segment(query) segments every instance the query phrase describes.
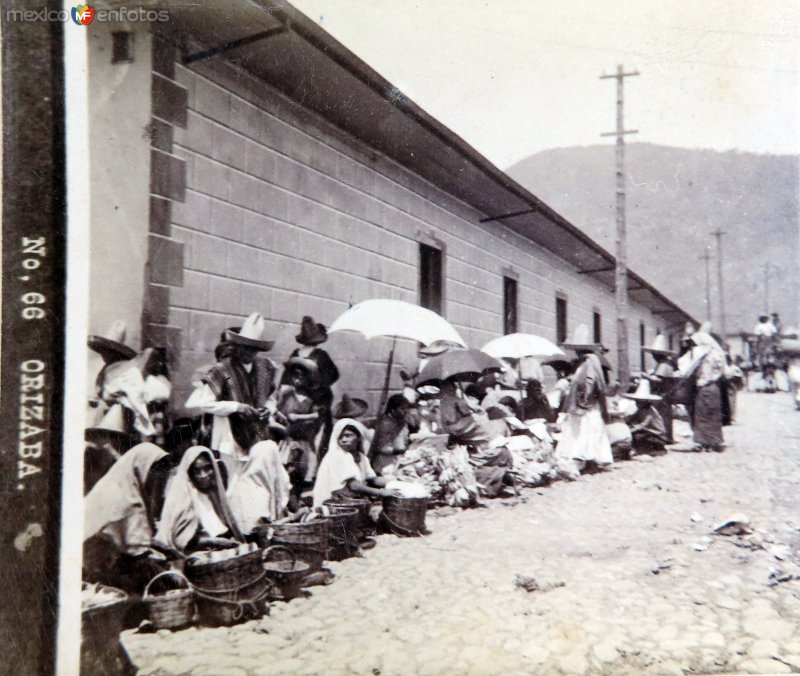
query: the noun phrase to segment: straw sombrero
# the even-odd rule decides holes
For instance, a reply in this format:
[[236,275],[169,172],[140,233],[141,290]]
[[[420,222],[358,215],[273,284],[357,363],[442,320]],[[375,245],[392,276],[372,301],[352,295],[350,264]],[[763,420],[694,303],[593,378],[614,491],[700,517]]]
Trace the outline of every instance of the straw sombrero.
[[658,334],[655,338],[651,346],[642,348],[644,352],[649,352],[653,354],[664,355],[676,355],[675,351],[669,349],[666,337],[662,334]]
[[593,351],[595,352],[604,351],[603,346],[599,343],[590,342],[590,336],[587,324],[580,324],[575,328],[572,339],[570,342],[565,342],[560,346],[565,349],[570,349],[576,351]]
[[356,419],[365,414],[368,408],[368,404],[365,400],[357,398],[352,398],[345,393],[340,401],[334,409],[333,415],[336,419],[349,418]]
[[106,364],[134,358],[137,354],[134,349],[124,344],[126,336],[127,328],[125,322],[121,320],[116,320],[104,335],[89,335],[87,343],[89,348],[100,354]]
[[245,321],[240,329],[227,329],[224,333],[225,341],[235,345],[239,345],[255,349],[261,351],[268,351],[272,349],[274,341],[262,340],[265,322],[263,316],[258,313],[252,313]]
[[622,395],[623,397],[634,400],[657,402],[662,400],[662,396],[651,394],[650,381],[643,377],[639,382],[636,392],[628,393]]

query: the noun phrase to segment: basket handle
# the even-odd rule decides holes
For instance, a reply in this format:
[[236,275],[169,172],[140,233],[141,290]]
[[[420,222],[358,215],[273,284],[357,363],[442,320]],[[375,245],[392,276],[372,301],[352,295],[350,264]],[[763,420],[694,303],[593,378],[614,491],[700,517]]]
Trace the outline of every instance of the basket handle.
[[271,545],[263,550],[262,557],[262,562],[266,563],[271,552],[277,549],[282,550],[287,552],[291,555],[292,559],[292,568],[294,568],[296,563],[297,559],[295,552],[289,548],[283,545]]
[[180,572],[173,570],[169,570],[158,574],[149,581],[145,587],[142,599],[145,600],[150,598],[150,587],[156,580],[163,577],[170,576],[177,578],[185,584],[187,589],[192,588],[188,581]]

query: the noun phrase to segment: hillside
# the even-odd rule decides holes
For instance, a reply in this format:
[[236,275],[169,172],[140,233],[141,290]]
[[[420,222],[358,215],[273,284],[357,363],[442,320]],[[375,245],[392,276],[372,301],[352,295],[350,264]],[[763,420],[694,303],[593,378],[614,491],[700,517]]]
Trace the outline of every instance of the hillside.
[[[798,174],[799,157],[686,149],[644,144],[626,145],[628,249],[629,266],[698,318],[705,318],[705,264],[699,258],[707,245],[712,247],[712,318],[718,326],[719,298],[716,282],[716,241],[709,233],[720,228],[728,234],[723,237],[723,268],[728,331],[749,330],[765,306],[764,265],[770,262],[769,309],[780,313],[785,325],[800,323],[800,184]],[[531,156],[508,168],[506,172],[613,253],[615,229],[614,145],[551,149]]]

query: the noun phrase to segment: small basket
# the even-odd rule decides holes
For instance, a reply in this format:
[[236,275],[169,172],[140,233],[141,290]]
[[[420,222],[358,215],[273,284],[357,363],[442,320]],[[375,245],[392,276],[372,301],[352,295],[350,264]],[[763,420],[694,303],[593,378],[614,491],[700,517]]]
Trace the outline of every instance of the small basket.
[[327,500],[322,503],[329,507],[333,505],[352,507],[358,509],[358,517],[355,523],[356,533],[358,540],[375,534],[375,525],[370,517],[371,501],[366,499],[342,497],[335,497]]
[[[157,575],[150,580],[145,588],[142,599],[147,606],[150,620],[156,629],[175,629],[184,627],[192,623],[195,611],[194,595],[189,582],[185,577],[176,571],[167,571]],[[182,588],[173,589],[161,594],[153,594],[150,590],[152,584],[159,579],[163,579],[169,577],[176,579],[181,583]]]
[[323,563],[327,556],[329,544],[330,523],[329,519],[321,517],[305,523],[272,524],[270,527],[273,531],[271,543],[275,545],[282,545],[288,548],[301,560],[308,564],[311,572],[320,571]]
[[224,559],[220,561],[198,562],[190,556],[186,562],[184,572],[189,581],[194,586],[210,590],[228,589],[238,587],[258,577],[261,573],[261,550],[255,550],[237,556]]
[[384,497],[383,504],[383,519],[389,531],[397,535],[406,537],[411,536],[418,536],[428,533],[425,522],[429,499],[425,497],[414,498],[408,497],[392,497]]
[[357,508],[338,504],[331,504],[324,506],[330,511],[330,541],[329,556],[331,560],[340,561],[356,555],[359,550],[358,531],[359,512]]
[[121,652],[119,637],[123,627],[124,616],[130,605],[128,595],[121,590],[105,587],[116,592],[117,600],[83,610],[81,616],[80,673],[92,676],[103,676],[109,674],[122,672]]
[[[290,600],[298,595],[302,580],[309,570],[308,564],[298,560],[294,552],[290,549],[282,545],[273,545],[264,550],[263,557],[263,568],[267,576],[274,585],[270,595],[277,600]],[[271,553],[281,551],[287,554],[291,559],[270,560]]]

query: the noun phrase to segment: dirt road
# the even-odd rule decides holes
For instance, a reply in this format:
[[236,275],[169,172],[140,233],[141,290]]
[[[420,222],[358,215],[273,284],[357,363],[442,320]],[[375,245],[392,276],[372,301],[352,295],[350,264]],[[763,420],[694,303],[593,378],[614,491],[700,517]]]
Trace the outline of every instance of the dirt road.
[[[493,501],[491,507],[427,519],[433,535],[415,540],[383,536],[366,557],[331,565],[338,578],[330,587],[314,588],[312,597],[273,606],[271,617],[229,629],[194,629],[163,635],[125,633],[124,644],[142,674],[308,674],[705,673],[800,673],[800,579],[785,579],[800,572],[800,417],[788,395],[743,394],[740,399],[738,424],[725,430],[729,448],[723,453],[678,453],[620,463],[609,473],[582,476],[579,481],[524,492],[519,500]],[[747,516],[755,532],[751,536],[713,535],[712,528],[737,512]],[[517,575],[535,578],[544,589],[528,592],[514,584]]]

